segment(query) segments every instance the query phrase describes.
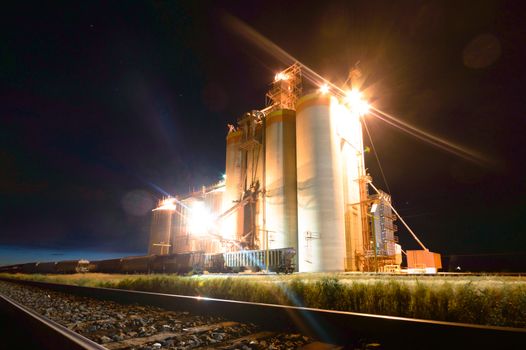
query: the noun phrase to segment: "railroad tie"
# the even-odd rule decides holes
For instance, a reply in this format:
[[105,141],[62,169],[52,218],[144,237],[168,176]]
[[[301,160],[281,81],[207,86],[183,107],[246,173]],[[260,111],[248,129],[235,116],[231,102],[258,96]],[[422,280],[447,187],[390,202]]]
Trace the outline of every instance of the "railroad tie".
[[106,319],[96,320],[90,321],[76,322],[67,324],[65,327],[69,329],[74,330],[85,327],[90,325],[94,325],[103,324],[110,322],[114,322],[116,320],[113,318],[110,318]]
[[166,340],[172,338],[180,337],[185,335],[192,334],[202,333],[211,330],[222,328],[231,327],[235,326],[239,324],[238,322],[221,322],[215,324],[192,327],[193,328],[184,328],[182,332],[163,332],[149,336],[143,337],[138,337],[115,342],[110,342],[103,345],[108,349],[113,350],[125,349],[131,347],[141,346],[148,343],[165,341]]
[[337,345],[316,341],[305,345],[304,346],[299,348],[298,350],[339,350],[343,349],[343,347]]
[[230,349],[237,348],[245,343],[250,343],[251,341],[264,339],[269,338],[277,334],[278,333],[272,332],[262,331],[264,332],[259,332],[255,333],[228,341],[222,344],[217,344],[212,347],[208,346],[194,349],[195,350],[208,350],[215,349],[226,350]]
[[158,342],[166,340],[166,339],[175,337],[181,334],[179,333],[166,332],[162,332],[151,336],[144,337],[140,337],[128,339],[121,341],[107,343],[102,345],[108,349],[113,350],[123,349],[131,347],[140,346],[152,342]]
[[185,334],[189,334],[200,333],[219,328],[234,327],[232,326],[240,325],[238,324],[240,323],[236,322],[226,321],[228,322],[222,322],[209,325],[198,326],[190,328],[182,328],[185,333]]

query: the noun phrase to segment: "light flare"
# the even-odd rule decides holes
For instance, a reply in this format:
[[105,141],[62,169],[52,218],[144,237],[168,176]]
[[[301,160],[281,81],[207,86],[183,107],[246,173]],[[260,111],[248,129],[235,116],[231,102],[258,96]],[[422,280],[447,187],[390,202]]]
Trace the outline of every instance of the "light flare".
[[478,153],[447,140],[433,135],[420,129],[415,127],[373,107],[370,109],[370,114],[390,125],[429,144],[459,157],[477,164],[487,166],[493,164],[494,162],[486,157],[483,156]]
[[280,81],[285,81],[289,79],[289,76],[286,74],[282,72],[280,72],[275,75],[275,82]]
[[328,85],[329,84],[324,84],[320,86],[319,91],[321,94],[325,94],[329,93],[330,89]]
[[353,90],[348,90],[346,93],[346,101],[350,103],[350,104],[354,104],[362,100],[362,94],[359,90],[355,89],[351,89]]
[[361,117],[368,113],[370,107],[368,103],[364,100],[362,92],[356,89],[352,89],[345,93],[345,100],[349,105],[350,108],[353,113]]
[[171,211],[175,211],[176,209],[175,198],[173,198],[169,197],[161,201],[159,206],[157,208],[153,209],[153,211],[164,210]]
[[190,213],[188,219],[188,226],[190,234],[197,236],[203,236],[208,234],[213,227],[215,221],[214,217],[203,201],[197,200],[191,204],[190,209]]
[[[234,16],[225,13],[223,17],[224,23],[232,29],[232,31],[259,47],[263,51],[270,54],[283,63],[289,65],[297,63],[302,67],[302,77],[318,86],[325,84],[329,86],[335,95],[341,98],[345,96],[345,91],[329,81],[312,69],[298,60],[273,42],[256,31],[251,27]],[[431,134],[378,109],[368,105],[363,105],[358,109],[362,111],[368,110],[371,114],[388,123],[427,143],[434,145],[443,150],[477,164],[486,166],[490,165],[494,165],[494,161],[478,153],[460,145]]]

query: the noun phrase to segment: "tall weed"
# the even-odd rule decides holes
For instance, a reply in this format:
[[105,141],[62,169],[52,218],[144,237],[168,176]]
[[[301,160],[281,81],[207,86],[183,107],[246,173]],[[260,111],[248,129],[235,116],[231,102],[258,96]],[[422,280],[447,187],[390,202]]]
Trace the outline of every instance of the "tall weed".
[[0,274],[1,277],[14,278],[89,286],[137,290],[265,303],[290,305],[426,319],[526,328],[526,283],[503,279],[496,283],[492,283],[490,277],[471,278],[461,282],[457,279],[444,279],[440,280],[425,278],[372,277],[351,279],[334,275],[309,276],[303,275],[285,278],[273,277],[260,278],[211,276],[203,277],[186,277],[170,275],[106,275],[102,274],[58,275],[16,275]]

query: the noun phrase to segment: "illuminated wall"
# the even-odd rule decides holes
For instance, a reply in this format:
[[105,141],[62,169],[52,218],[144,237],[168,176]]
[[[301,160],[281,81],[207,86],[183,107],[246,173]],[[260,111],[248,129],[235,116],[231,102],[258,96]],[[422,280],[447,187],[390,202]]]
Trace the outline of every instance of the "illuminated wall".
[[265,208],[265,222],[264,226],[269,238],[269,245],[270,249],[292,247],[297,249],[297,209],[296,168],[296,112],[291,110],[277,110],[266,116],[265,123],[265,168],[264,172],[265,188],[264,204]]
[[360,194],[359,181],[363,167],[363,149],[359,116],[352,113],[348,107],[334,97],[319,93],[303,96],[298,102],[296,126],[297,156],[298,227],[299,271],[306,272],[360,270],[363,253],[363,241],[360,206]]

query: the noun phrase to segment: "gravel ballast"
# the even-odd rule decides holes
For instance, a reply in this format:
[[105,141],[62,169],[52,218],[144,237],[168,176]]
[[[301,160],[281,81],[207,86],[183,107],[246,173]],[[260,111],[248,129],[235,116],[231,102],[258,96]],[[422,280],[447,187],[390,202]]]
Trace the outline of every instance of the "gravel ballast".
[[293,349],[308,344],[313,340],[299,334],[273,333],[264,331],[252,324],[237,323],[220,318],[191,315],[187,312],[168,311],[157,307],[138,305],[129,305],[66,294],[36,287],[19,285],[15,283],[0,281],[0,292],[11,299],[64,326],[110,349],[190,349],[211,348],[234,349]]

